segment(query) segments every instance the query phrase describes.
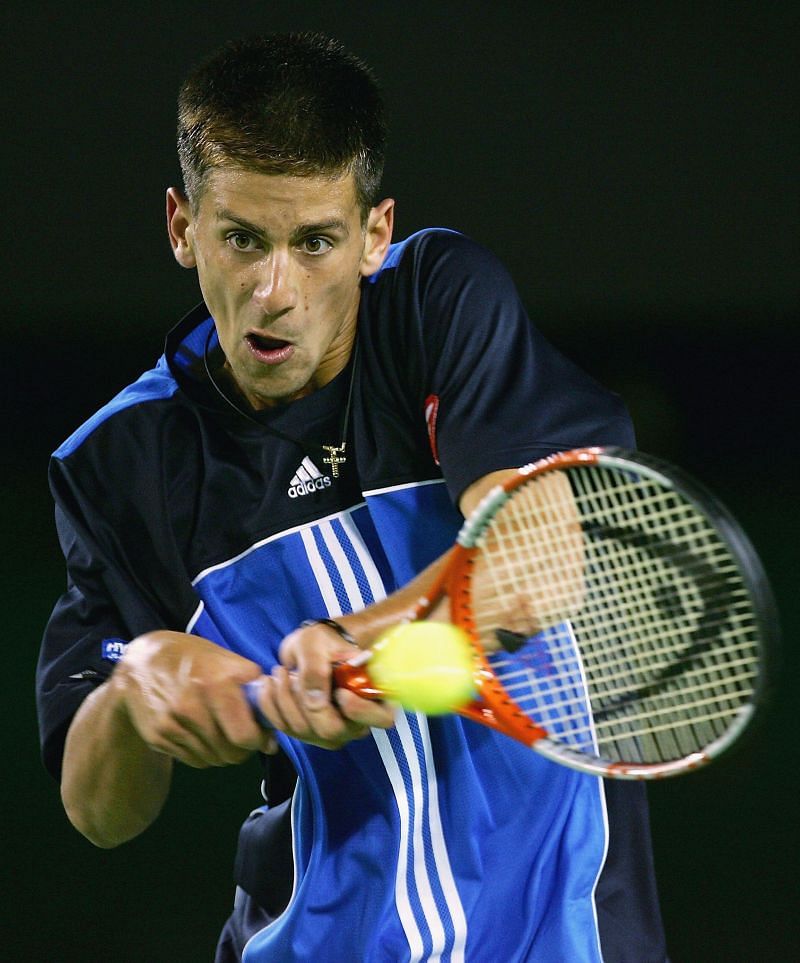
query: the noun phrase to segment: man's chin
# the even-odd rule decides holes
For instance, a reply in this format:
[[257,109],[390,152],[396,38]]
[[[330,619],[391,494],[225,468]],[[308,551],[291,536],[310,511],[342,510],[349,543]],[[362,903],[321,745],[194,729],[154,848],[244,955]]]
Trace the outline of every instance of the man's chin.
[[307,381],[292,379],[291,381],[275,382],[268,385],[261,383],[251,385],[249,390],[243,392],[248,401],[253,409],[258,411],[285,405],[297,400],[309,394],[312,390]]

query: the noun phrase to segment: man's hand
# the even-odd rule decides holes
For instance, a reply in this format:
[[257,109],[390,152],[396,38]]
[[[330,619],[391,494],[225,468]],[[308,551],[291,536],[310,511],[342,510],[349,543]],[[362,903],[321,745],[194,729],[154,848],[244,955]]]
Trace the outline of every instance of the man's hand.
[[142,740],[151,748],[196,768],[233,765],[243,762],[253,751],[276,752],[275,737],[258,726],[242,693],[242,684],[259,677],[262,669],[255,663],[201,638],[176,632],[158,631],[137,638],[128,647],[109,684],[116,688],[121,712],[125,711]]
[[331,668],[334,663],[351,657],[356,650],[328,627],[318,624],[297,629],[284,639],[279,650],[281,664],[274,669],[271,675],[262,677],[259,704],[264,714],[276,728],[293,737],[324,748],[335,749],[353,740],[365,737],[371,727],[390,728],[394,723],[394,709],[387,704],[364,699],[344,689],[331,690]]

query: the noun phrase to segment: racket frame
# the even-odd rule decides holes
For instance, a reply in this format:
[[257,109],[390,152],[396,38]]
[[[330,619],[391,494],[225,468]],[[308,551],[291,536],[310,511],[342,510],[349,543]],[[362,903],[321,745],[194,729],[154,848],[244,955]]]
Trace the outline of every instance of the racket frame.
[[[764,648],[777,644],[777,613],[770,587],[758,556],[736,521],[719,500],[693,478],[659,459],[621,448],[595,446],[557,453],[521,467],[511,479],[492,487],[462,525],[449,561],[428,594],[419,600],[412,619],[423,618],[445,593],[450,599],[451,621],[466,630],[473,644],[475,664],[474,675],[478,698],[456,712],[512,737],[553,761],[579,771],[605,777],[633,780],[656,780],[698,769],[730,748],[749,725],[765,692]],[[612,467],[648,476],[665,488],[674,490],[707,518],[727,547],[741,579],[751,598],[761,644],[761,665],[752,701],[742,706],[725,732],[706,746],[679,759],[646,763],[623,762],[579,751],[549,736],[547,730],[530,719],[507,693],[490,666],[479,642],[471,605],[470,580],[478,539],[496,513],[517,488],[540,476],[555,471],[588,466]]]

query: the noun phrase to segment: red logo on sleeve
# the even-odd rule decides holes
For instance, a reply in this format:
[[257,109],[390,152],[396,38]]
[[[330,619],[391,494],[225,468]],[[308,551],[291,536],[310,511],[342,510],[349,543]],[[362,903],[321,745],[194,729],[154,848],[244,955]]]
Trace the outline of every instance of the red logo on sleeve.
[[437,465],[439,465],[439,460],[436,436],[436,425],[439,406],[439,399],[438,395],[430,394],[425,401],[425,417],[427,428],[429,443],[433,457]]

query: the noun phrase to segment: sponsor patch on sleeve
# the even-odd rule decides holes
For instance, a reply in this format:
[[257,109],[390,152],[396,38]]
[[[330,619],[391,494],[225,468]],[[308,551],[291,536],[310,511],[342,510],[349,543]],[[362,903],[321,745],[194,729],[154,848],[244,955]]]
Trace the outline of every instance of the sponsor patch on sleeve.
[[112,638],[108,639],[104,639],[101,644],[101,655],[103,660],[113,662],[117,662],[121,659],[125,652],[128,644],[125,640],[117,638]]

